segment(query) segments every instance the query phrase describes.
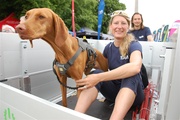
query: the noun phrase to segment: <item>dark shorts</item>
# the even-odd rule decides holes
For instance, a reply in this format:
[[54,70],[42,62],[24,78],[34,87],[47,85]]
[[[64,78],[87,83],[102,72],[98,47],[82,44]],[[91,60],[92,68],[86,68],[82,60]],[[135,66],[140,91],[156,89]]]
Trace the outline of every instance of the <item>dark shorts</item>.
[[[101,82],[99,83],[95,86],[97,89],[108,101],[115,102],[115,99],[118,93],[121,88],[130,88],[136,95],[135,101],[134,102],[132,106],[132,107],[139,106],[140,106],[143,100],[144,100],[144,96],[143,85],[140,77],[138,73],[137,75],[124,79],[120,80],[116,80]],[[95,74],[103,72],[102,70],[95,70],[90,74]]]

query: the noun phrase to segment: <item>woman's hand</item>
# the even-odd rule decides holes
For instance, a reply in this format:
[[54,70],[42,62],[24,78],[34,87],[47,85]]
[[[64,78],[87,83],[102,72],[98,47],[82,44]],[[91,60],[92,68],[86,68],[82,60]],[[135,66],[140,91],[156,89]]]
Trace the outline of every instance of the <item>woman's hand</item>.
[[79,86],[83,86],[77,89],[79,90],[82,90],[90,88],[95,86],[99,81],[98,74],[92,74],[90,75],[89,75],[82,79],[76,81],[76,85]]

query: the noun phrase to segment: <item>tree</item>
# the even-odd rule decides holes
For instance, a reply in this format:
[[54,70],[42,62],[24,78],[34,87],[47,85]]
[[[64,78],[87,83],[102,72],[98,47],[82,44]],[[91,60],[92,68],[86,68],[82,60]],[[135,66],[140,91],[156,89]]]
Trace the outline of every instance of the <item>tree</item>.
[[[56,13],[62,18],[69,29],[70,30],[72,30],[72,23],[71,18],[72,20],[71,7],[71,0],[14,0],[12,3],[12,0],[0,0],[0,11],[4,11],[0,13],[0,20],[4,19],[6,17],[11,13],[14,12],[16,16],[14,17],[19,18],[24,15],[27,10],[34,8],[39,8],[46,7],[51,9]],[[75,0],[75,23],[76,31],[80,30],[83,27],[87,27],[96,31],[97,31],[98,8],[98,1],[100,0]],[[103,21],[102,26],[102,31],[103,33],[107,33],[108,22],[110,18],[110,14],[115,10],[122,9],[120,10],[125,10],[126,8],[124,4],[120,3],[119,4],[119,0],[105,0],[105,9]]]

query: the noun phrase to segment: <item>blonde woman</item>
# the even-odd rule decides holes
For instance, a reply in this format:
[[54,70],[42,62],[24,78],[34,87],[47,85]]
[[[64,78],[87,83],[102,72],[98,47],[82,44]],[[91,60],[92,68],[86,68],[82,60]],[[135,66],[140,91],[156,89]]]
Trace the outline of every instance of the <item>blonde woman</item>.
[[142,62],[142,48],[139,42],[134,39],[133,35],[127,33],[129,29],[130,25],[130,20],[126,13],[122,11],[118,10],[113,13],[110,20],[109,27],[110,31],[114,37],[114,41],[109,43],[105,48],[103,54],[107,58],[109,66],[109,72],[103,72],[97,69],[90,75],[83,79],[77,80],[77,86],[84,86],[78,89],[82,90],[81,94],[79,95],[75,110],[80,112],[85,113],[93,101],[97,98],[98,92],[101,92],[104,97],[109,101],[114,102],[114,106],[113,111],[111,115],[110,120],[123,120],[128,111],[133,107],[140,106],[144,98],[143,87],[142,81],[139,73],[140,73]]

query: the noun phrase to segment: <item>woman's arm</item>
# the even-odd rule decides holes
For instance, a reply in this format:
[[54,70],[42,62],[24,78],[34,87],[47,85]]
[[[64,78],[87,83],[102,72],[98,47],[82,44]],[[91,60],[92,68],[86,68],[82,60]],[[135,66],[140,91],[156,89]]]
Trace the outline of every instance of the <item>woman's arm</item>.
[[77,86],[86,86],[86,88],[82,87],[78,89],[84,89],[89,88],[94,86],[98,83],[102,81],[106,81],[120,79],[126,78],[137,74],[140,72],[142,63],[142,59],[141,52],[139,50],[135,50],[137,51],[132,52],[130,58],[130,62],[119,67],[110,71],[105,72],[97,74],[91,74],[84,78],[76,81]]
[[153,42],[154,40],[153,41],[153,36],[152,35],[148,35],[147,38],[149,42]]
[[113,80],[126,78],[132,76],[133,76],[139,73],[141,69],[142,61],[141,52],[137,50],[133,52],[132,51],[130,58],[130,62],[119,67],[110,71],[101,73],[96,75],[98,76],[96,77],[98,77],[100,81],[98,82],[103,81]]

